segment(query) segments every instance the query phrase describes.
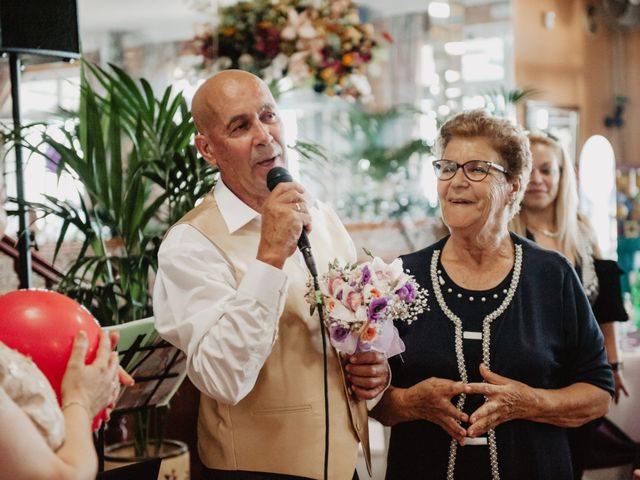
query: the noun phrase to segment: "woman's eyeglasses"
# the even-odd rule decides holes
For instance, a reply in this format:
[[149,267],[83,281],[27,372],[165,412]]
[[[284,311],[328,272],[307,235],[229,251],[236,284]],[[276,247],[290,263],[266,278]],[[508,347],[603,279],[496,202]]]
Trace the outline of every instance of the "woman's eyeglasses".
[[462,167],[465,177],[469,180],[475,182],[479,182],[485,179],[490,172],[491,167],[507,176],[507,169],[501,165],[493,162],[480,160],[471,160],[461,164],[451,160],[441,159],[432,162],[436,177],[440,180],[446,181],[454,177],[458,169]]

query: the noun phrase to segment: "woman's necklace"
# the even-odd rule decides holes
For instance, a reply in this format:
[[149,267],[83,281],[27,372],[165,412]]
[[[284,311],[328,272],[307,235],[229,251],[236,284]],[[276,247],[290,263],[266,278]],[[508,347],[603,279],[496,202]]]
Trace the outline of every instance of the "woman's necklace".
[[539,228],[528,226],[529,229],[540,233],[545,236],[550,238],[554,238],[554,239],[559,237],[560,233],[558,230],[554,231],[546,230],[548,229]]
[[[461,318],[451,311],[447,305],[443,296],[437,273],[440,250],[435,250],[432,256],[430,270],[433,291],[441,310],[451,320],[455,327],[455,350],[458,369],[462,383],[468,383],[468,378],[463,348],[463,331]],[[498,308],[483,318],[482,345],[482,359],[486,367],[490,370],[490,345],[491,323],[506,311],[514,297],[518,285],[522,267],[522,245],[515,244],[515,257],[513,273],[507,294]],[[494,429],[489,429],[487,433],[492,480],[499,480],[498,456],[496,439]],[[447,480],[454,480],[455,463],[456,459],[458,444],[454,438],[451,442],[447,471]],[[463,392],[459,397],[456,407],[459,411],[463,411],[466,396]]]

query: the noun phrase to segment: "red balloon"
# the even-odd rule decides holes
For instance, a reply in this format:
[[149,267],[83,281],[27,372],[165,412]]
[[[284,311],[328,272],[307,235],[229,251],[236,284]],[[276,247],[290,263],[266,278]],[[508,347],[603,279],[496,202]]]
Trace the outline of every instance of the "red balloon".
[[[87,309],[69,297],[53,291],[32,289],[14,291],[0,296],[0,340],[8,346],[31,358],[47,378],[55,391],[59,402],[61,401],[60,387],[72,349],[74,338],[78,331],[84,330],[88,338],[88,350],[84,363],[90,364],[95,358],[99,342],[100,327],[97,321]],[[104,410],[94,418],[93,427],[97,428],[104,416]]]

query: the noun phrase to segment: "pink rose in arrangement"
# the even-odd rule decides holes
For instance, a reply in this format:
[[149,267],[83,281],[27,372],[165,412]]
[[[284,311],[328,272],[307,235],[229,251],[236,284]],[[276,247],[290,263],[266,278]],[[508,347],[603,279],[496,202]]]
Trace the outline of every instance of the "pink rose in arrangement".
[[[327,273],[320,278],[320,299],[324,314],[324,319],[332,345],[338,350],[347,354],[372,350],[385,353],[388,358],[404,351],[404,345],[393,322],[400,321],[411,323],[428,308],[428,290],[419,287],[414,277],[404,272],[401,259],[397,259],[388,264],[376,256],[370,261],[359,264],[349,264],[336,259],[330,264]],[[317,303],[317,297],[310,281],[307,299],[310,304],[315,307]]]

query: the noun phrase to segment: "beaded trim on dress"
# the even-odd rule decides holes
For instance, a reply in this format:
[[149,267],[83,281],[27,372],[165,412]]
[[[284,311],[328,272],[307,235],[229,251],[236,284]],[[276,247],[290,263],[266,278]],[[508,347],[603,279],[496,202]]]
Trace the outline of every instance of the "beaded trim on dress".
[[[454,341],[457,365],[461,380],[465,383],[469,383],[463,349],[463,331],[461,318],[451,311],[446,303],[442,292],[438,274],[438,265],[440,250],[434,250],[431,260],[430,271],[433,290],[440,309],[451,320],[455,327],[455,337]],[[491,323],[505,312],[511,303],[518,286],[522,268],[522,245],[515,244],[515,258],[512,278],[504,299],[497,309],[483,318],[482,345],[482,359],[486,367],[490,370],[490,347]],[[489,451],[492,480],[500,480],[497,445],[494,429],[490,429],[487,434],[488,438]],[[458,444],[454,438],[451,442],[447,471],[447,480],[454,480],[455,466]],[[459,397],[456,408],[462,411],[467,396],[463,393]]]
[[599,293],[599,282],[596,274],[593,255],[593,248],[590,242],[587,238],[583,238],[583,244],[580,250],[580,259],[581,279],[583,287],[591,305],[593,305]]

